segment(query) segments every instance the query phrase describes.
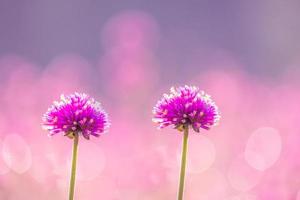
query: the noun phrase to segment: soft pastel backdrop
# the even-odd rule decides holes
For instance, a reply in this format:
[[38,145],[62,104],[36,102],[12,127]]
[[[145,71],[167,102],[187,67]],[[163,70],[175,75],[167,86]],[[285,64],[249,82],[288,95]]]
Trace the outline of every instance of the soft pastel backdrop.
[[150,0],[99,1],[89,0],[52,0],[34,1],[0,0],[0,200],[41,200],[66,199],[68,188],[72,141],[60,135],[50,138],[41,128],[41,118],[47,107],[63,93],[86,92],[100,101],[110,117],[112,125],[108,133],[99,138],[80,141],[76,193],[76,200],[171,200],[176,198],[182,135],[173,129],[157,130],[156,125],[151,122],[152,108],[158,99],[174,85],[190,84],[197,85],[211,95],[219,107],[222,117],[219,126],[199,134],[191,133],[189,151],[185,200],[300,200],[300,53],[300,2],[295,0],[211,1],[204,0],[172,1]]

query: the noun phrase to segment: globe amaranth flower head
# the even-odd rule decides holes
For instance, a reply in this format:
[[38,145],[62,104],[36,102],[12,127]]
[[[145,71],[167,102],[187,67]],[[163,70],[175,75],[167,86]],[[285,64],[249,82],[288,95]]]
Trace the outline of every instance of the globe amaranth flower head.
[[167,126],[172,125],[181,132],[184,126],[190,126],[195,130],[193,131],[199,132],[200,128],[207,129],[217,124],[220,118],[217,106],[215,104],[208,95],[194,86],[185,86],[177,88],[172,87],[169,94],[164,94],[162,99],[157,103],[153,110],[154,117],[153,121],[159,124],[159,128],[163,128]]
[[73,138],[76,134],[81,135],[85,138],[89,139],[91,135],[97,137],[106,131],[110,124],[108,120],[107,114],[102,108],[99,102],[95,101],[94,99],[83,93],[76,93],[69,96],[61,95],[60,101],[55,101],[53,104],[43,116],[43,127],[50,132],[50,136],[58,133],[62,133],[66,136]]

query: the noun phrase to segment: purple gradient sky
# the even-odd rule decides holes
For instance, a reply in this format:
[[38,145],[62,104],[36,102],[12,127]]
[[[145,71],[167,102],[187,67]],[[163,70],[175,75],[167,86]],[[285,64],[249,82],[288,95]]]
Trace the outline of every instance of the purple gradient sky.
[[[170,1],[150,0],[97,1],[93,0],[58,0],[45,1],[29,0],[24,1],[8,0],[0,0],[0,56],[9,53],[13,53],[24,56],[42,65],[48,64],[56,56],[66,53],[75,53],[83,56],[96,64],[98,57],[104,53],[100,41],[100,32],[109,18],[123,11],[132,10],[141,10],[153,16],[159,26],[160,32],[160,39],[155,53],[165,71],[172,69],[179,70],[184,66],[195,52],[199,52],[204,58],[212,51],[225,51],[236,56],[247,70],[257,74],[270,75],[279,74],[285,70],[290,63],[298,57],[300,48],[299,40],[300,30],[300,23],[298,19],[300,8],[300,2],[296,0],[270,0],[238,1],[231,0],[221,1],[198,0],[190,1],[174,0]],[[207,66],[198,66],[197,69],[190,69],[194,71],[199,71]]]

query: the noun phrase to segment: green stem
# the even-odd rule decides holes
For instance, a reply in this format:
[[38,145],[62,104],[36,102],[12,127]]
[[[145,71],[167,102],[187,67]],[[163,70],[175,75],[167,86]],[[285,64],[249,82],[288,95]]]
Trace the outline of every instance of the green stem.
[[74,134],[74,138],[73,141],[74,139],[73,148],[72,163],[71,176],[70,181],[69,196],[69,200],[73,200],[74,196],[75,181],[76,173],[77,154],[78,150],[78,142],[79,138],[78,134]]
[[178,195],[178,200],[182,200],[183,198],[184,187],[185,177],[186,163],[187,155],[188,137],[188,126],[184,126],[183,142],[182,149],[181,165],[180,176],[179,188]]

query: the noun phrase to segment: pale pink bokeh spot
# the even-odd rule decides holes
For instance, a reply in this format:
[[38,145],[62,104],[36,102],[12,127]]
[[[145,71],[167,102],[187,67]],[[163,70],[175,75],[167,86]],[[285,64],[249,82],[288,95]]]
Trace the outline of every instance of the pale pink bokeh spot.
[[30,147],[21,135],[17,134],[9,134],[3,139],[2,155],[5,162],[8,167],[15,172],[20,174],[24,173],[31,167],[32,161],[32,156]]
[[233,188],[238,191],[240,191],[244,192],[249,191],[259,184],[260,181],[263,175],[264,174],[260,171],[254,169],[250,166],[248,164],[244,159],[245,158],[241,155],[240,155],[232,161],[229,167],[227,174],[227,178],[232,187]]
[[270,127],[261,127],[254,131],[251,136],[250,136],[246,145],[245,152],[245,158],[249,165],[256,169],[261,171],[265,170],[273,165],[278,159],[280,155],[281,149],[281,143],[282,145],[281,138],[279,132],[279,131],[274,128]]
[[[195,133],[191,133],[189,137],[190,137],[189,142],[189,154],[187,158],[187,172],[192,174],[197,173],[195,174],[203,172],[211,167],[216,157],[216,152],[215,147],[213,143],[210,139],[205,136],[199,135],[192,135]],[[177,157],[177,161],[178,167],[180,164],[180,152],[178,149]]]

